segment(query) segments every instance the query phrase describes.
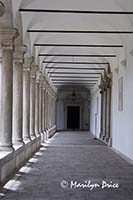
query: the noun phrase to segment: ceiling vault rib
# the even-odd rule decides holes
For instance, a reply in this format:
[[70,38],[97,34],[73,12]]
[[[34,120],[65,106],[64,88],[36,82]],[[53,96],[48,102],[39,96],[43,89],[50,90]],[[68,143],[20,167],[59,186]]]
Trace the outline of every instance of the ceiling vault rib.
[[92,82],[88,83],[78,82],[67,82],[63,81],[65,82],[53,83],[56,84],[64,84],[62,83],[69,84],[85,84],[94,85],[98,83],[99,82],[94,82],[90,83]]
[[70,82],[66,83],[68,82],[63,82],[59,83],[53,83],[56,84],[79,84],[84,85],[88,84],[89,85],[94,85],[98,83],[82,83],[78,82],[76,83]]
[[78,83],[54,83],[54,85],[79,85],[80,87],[80,85],[93,86],[97,84],[92,84],[86,83],[88,84]]
[[[86,82],[84,83],[88,82],[91,83],[96,83],[94,82],[90,82],[92,81],[89,82],[89,79],[85,81],[87,82],[81,80],[80,79],[78,80],[77,78],[77,82],[82,82],[82,83]],[[67,81],[65,82],[70,82],[74,80],[70,79],[70,81],[66,80],[68,81],[62,79],[61,82],[65,81],[63,82]],[[59,80],[56,81],[56,80],[53,81],[52,79],[52,82],[59,82]],[[97,79],[97,81],[98,81],[98,80]]]
[[54,33],[52,34],[56,33],[69,34],[81,34],[79,33],[84,34],[133,34],[133,31],[123,30],[103,30],[105,31],[101,30],[81,30],[83,31],[79,30],[56,30],[48,29],[50,30],[46,29],[31,29],[27,30],[27,32],[32,33]]
[[68,83],[72,84],[76,84],[87,85],[94,85],[98,83],[92,83],[94,84],[88,83],[84,83],[76,82],[78,83],[68,82],[61,82],[57,83],[55,82],[52,84],[70,84]]
[[[91,76],[91,77],[89,76],[87,77],[88,76],[84,77],[84,76],[51,76],[51,78],[54,78],[55,79],[55,78],[63,78],[65,80],[66,78],[72,78],[72,79],[75,78],[78,79],[78,78],[85,78],[88,79],[89,77],[90,79],[92,78],[92,79],[94,78],[94,79],[98,78],[99,79],[100,77],[98,76],[97,77],[95,76],[95,77],[93,77]],[[65,78],[65,79],[64,78]],[[57,80],[57,79],[56,80]]]
[[116,57],[116,55],[112,54],[40,54],[37,56],[45,56],[49,57],[53,56],[58,57]]
[[98,80],[93,79],[95,80],[72,80],[74,79],[67,80],[69,79],[65,80],[61,79],[63,80],[53,80],[53,82],[56,81],[56,82],[69,81],[76,81],[89,82],[87,81],[92,82],[97,82]]
[[94,65],[109,65],[109,63],[107,62],[100,62],[102,63],[98,62],[67,62],[63,61],[65,62],[61,61],[43,61],[43,63],[50,64],[69,64],[67,65],[72,64],[81,64]]
[[57,72],[47,72],[50,74],[76,74],[80,75],[81,74],[86,74],[84,75],[89,74],[94,74],[92,75],[96,74],[101,75],[103,73],[95,72],[90,73],[88,72],[83,72],[85,73],[81,72],[59,72],[55,71]]
[[34,12],[38,13],[36,12],[41,13],[39,12],[46,13],[58,13],[56,14],[60,13],[75,14],[91,14],[106,15],[133,15],[133,11],[110,11],[94,10],[68,10],[52,9],[24,9],[22,8],[18,10],[21,12]]
[[73,68],[67,67],[69,68],[63,67],[65,68],[61,67],[47,67],[44,69],[64,69],[77,70],[75,71],[80,70],[105,70],[105,68]]
[[115,44],[114,45],[108,44],[103,45],[105,44],[86,44],[88,45],[84,44],[61,44],[57,43],[59,44],[55,43],[57,44],[53,43],[45,44],[47,43],[43,44],[45,43],[37,43],[33,45],[37,47],[43,46],[41,47],[45,46],[43,47],[47,46],[46,47],[50,46],[55,47],[82,47],[87,48],[85,47],[89,48],[87,47],[94,48],[123,48],[123,45]]

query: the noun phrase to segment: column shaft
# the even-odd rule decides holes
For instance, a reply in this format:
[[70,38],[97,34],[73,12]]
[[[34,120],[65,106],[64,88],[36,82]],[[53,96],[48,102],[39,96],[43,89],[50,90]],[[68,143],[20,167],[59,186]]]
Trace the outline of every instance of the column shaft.
[[103,132],[103,114],[104,110],[103,112],[104,105],[103,107],[104,103],[104,96],[103,98],[104,94],[103,96],[103,91],[101,91],[101,121],[100,125],[101,123],[100,132],[100,138],[102,138]]
[[102,126],[103,130],[102,135],[102,139],[104,139],[106,135],[106,93],[107,95],[106,91],[104,91],[103,96],[103,125]]
[[31,77],[30,80],[30,134],[31,138],[33,138],[34,140],[35,136],[35,77]]
[[106,139],[108,143],[110,136],[110,124],[111,110],[111,88],[110,86],[107,90],[107,108],[106,113],[107,111],[107,115],[106,120],[107,118],[106,127],[106,131],[107,135],[106,133]]
[[2,52],[2,56],[1,75],[1,79],[2,77],[1,84],[1,95],[2,93],[1,102],[1,108],[0,117],[1,123],[0,121],[1,126],[0,131],[0,150],[6,150],[8,151],[13,150],[12,143],[12,101],[13,83],[13,54],[11,49],[3,49]]
[[47,102],[47,89],[45,92],[45,129],[47,129],[47,111],[48,107]]
[[43,103],[43,107],[42,109],[43,113],[42,111],[43,123],[43,132],[45,132],[45,89],[43,87],[43,99],[42,97],[43,101],[42,99]]
[[25,141],[29,141],[30,139],[30,131],[29,127],[30,123],[30,70],[28,69],[24,69],[23,72],[23,136]]
[[22,132],[22,128],[23,112],[23,64],[20,62],[15,62],[13,66],[13,143],[16,144],[23,144]]
[[48,108],[47,113],[47,124],[49,130],[50,127],[50,101],[49,96],[49,92],[48,90],[47,99],[47,104]]
[[35,133],[37,137],[39,134],[39,83],[37,80],[35,83]]
[[39,131],[41,134],[42,130],[42,85],[40,82],[39,87]]

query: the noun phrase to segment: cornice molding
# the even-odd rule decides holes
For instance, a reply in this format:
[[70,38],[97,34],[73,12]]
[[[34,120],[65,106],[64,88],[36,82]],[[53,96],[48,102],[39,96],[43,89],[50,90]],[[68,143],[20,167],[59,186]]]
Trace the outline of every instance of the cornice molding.
[[17,29],[0,29],[0,48],[5,49],[13,49],[13,43],[16,38],[17,38],[18,34],[18,33]]

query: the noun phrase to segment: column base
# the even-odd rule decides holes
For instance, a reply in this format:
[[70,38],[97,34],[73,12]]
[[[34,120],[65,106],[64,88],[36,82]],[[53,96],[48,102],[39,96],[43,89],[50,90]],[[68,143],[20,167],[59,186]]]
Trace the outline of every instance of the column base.
[[43,131],[44,137],[44,142],[48,141],[47,140],[47,135],[45,130]]
[[102,132],[100,132],[100,137],[102,140]]
[[108,143],[109,143],[109,140],[110,138],[106,136],[105,138],[105,142]]
[[110,137],[108,143],[109,146],[112,147],[112,137]]
[[105,135],[102,135],[101,138],[104,142],[106,137]]
[[13,152],[14,150],[13,146],[0,146],[0,151],[2,151]]
[[31,140],[34,140],[36,137],[36,135],[30,135]]
[[36,137],[39,137],[40,136],[40,132],[39,131],[35,133]]
[[28,138],[24,138],[24,142],[27,143],[31,141],[31,138],[29,136]]
[[25,144],[22,140],[13,140],[13,145],[17,145],[22,146]]
[[46,131],[46,140],[50,139],[49,138],[49,129],[46,129],[45,133]]
[[44,129],[41,133],[41,141],[44,143],[47,141],[46,132]]
[[104,142],[109,146],[112,146],[112,138],[107,136],[104,136],[104,140],[103,138]]

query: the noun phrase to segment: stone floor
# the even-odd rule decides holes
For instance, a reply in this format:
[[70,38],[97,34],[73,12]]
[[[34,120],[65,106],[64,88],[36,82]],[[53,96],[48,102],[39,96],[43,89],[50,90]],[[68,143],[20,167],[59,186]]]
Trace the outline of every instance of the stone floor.
[[[99,140],[94,140],[91,135],[86,132],[61,132],[58,133],[44,145],[43,145],[39,152],[38,152],[29,160],[25,166],[21,168],[17,174],[4,186],[0,193],[0,199],[9,200],[133,200],[133,167]],[[107,188],[107,184],[111,183],[110,186],[115,183],[114,188]]]

